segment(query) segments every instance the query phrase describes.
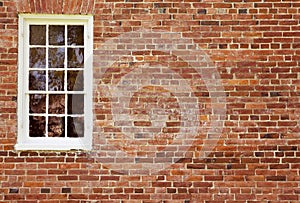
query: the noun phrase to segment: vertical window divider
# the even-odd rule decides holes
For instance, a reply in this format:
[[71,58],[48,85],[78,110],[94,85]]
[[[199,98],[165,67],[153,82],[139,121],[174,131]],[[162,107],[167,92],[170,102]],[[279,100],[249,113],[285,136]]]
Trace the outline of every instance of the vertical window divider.
[[[28,109],[26,112],[25,122],[26,124],[22,127],[25,129],[26,135],[27,136],[29,137],[29,133],[30,129],[29,130],[30,124],[30,110],[29,112],[30,106],[30,92],[29,83],[31,82],[28,82],[25,88],[25,107],[26,111]],[[29,59],[30,55],[30,46],[31,48],[30,41],[30,24],[28,23],[24,23],[24,30],[25,28],[23,35],[24,45],[23,49],[26,48],[25,54],[25,58],[28,59]],[[24,62],[23,66],[25,66],[24,70],[25,76],[25,80],[30,80],[29,75],[30,69],[29,62],[28,60],[24,60],[24,58],[23,57]],[[22,109],[24,107],[23,105]]]
[[49,24],[46,24],[46,65],[46,83],[45,87],[46,99],[46,113],[45,120],[46,124],[45,127],[45,131],[46,135],[44,136],[48,137],[48,133],[49,117],[49,111],[48,113],[49,107],[50,98],[49,93],[49,65],[48,67],[49,61]]
[[68,107],[68,88],[67,90],[68,84],[67,85],[68,80],[67,76],[68,70],[68,52],[68,35],[67,28],[68,24],[66,24],[65,27],[65,46],[64,44],[65,52],[64,70],[65,74],[64,75],[64,87],[65,105],[65,112],[64,117],[65,123],[64,121],[65,133],[65,137],[68,137],[68,127],[67,129],[68,123],[68,111],[67,113]]

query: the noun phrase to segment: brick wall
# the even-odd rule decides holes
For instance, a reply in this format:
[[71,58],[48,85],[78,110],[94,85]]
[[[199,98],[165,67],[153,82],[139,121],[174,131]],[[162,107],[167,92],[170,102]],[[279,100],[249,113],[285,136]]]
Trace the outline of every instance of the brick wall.
[[[300,5],[299,1],[280,0],[127,0],[46,0],[0,0],[0,175],[0,202],[109,202],[171,202],[240,203],[244,202],[279,203],[295,203],[300,201],[299,174],[300,163],[299,92]],[[15,151],[17,122],[16,105],[17,99],[18,13],[94,14],[94,138],[92,151]],[[114,50],[108,50],[104,45],[116,45]],[[136,82],[135,78],[147,78]],[[126,85],[128,81],[135,85]],[[113,93],[109,88],[115,88]]]

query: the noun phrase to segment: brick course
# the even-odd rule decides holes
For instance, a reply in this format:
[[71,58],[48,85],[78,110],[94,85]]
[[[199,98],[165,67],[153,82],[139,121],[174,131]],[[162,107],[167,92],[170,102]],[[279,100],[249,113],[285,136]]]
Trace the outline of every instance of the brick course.
[[[300,103],[299,92],[300,3],[296,1],[280,0],[124,0],[0,0],[0,176],[0,202],[12,202],[29,203],[37,200],[41,203],[66,202],[152,203],[156,202],[201,203],[295,203],[300,201],[299,175],[300,171],[299,111]],[[165,72],[154,76],[153,83],[179,85],[175,76],[179,74],[188,84],[194,92],[195,97],[190,97],[178,91],[176,95],[158,85],[145,87],[136,91],[133,86],[130,110],[134,116],[134,120],[115,122],[111,108],[115,101],[106,94],[105,86],[97,86],[98,94],[94,97],[95,107],[95,125],[99,126],[94,136],[95,152],[73,151],[15,151],[17,132],[17,102],[18,13],[57,14],[94,14],[94,66],[99,68],[97,57],[101,56],[101,45],[111,39],[130,32],[146,29],[177,33],[185,39],[190,39],[208,56],[218,72],[226,100],[220,101],[220,108],[225,107],[226,115],[222,121],[222,134],[212,148],[206,147],[205,137],[214,117],[219,115],[211,104],[214,97],[196,71],[179,57],[151,48],[152,39],[156,39],[155,34],[150,32],[143,42],[150,46],[123,56],[109,68],[98,84],[117,84],[123,77],[143,64],[150,64],[151,68]],[[186,105],[192,105],[195,98],[200,112],[199,121],[200,132],[191,140],[178,140],[182,149],[174,147],[174,137],[180,130],[183,119],[178,112],[169,113],[170,118],[165,127],[156,126],[148,120],[149,109],[178,110],[183,100]],[[142,129],[145,133],[160,132],[161,136],[147,138],[147,134],[135,134],[134,139],[126,140],[121,132],[128,126],[127,130]],[[172,161],[171,166],[154,173],[142,167],[146,164],[158,166]],[[131,49],[130,42],[119,42],[119,50]],[[132,155],[125,159],[115,153],[116,148]],[[159,66],[172,67],[172,74]],[[189,49],[182,44],[183,52]],[[176,156],[176,161],[169,160]]]

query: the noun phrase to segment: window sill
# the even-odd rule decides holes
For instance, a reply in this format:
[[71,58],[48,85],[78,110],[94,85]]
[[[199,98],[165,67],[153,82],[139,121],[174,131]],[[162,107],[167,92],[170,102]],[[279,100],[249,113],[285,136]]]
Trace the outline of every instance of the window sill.
[[39,139],[34,141],[34,142],[30,141],[32,142],[17,143],[15,146],[15,150],[45,150],[57,151],[76,150],[83,150],[88,151],[92,149],[93,148],[89,145],[85,144],[83,140],[79,138],[71,138],[67,139],[55,138],[41,138]]

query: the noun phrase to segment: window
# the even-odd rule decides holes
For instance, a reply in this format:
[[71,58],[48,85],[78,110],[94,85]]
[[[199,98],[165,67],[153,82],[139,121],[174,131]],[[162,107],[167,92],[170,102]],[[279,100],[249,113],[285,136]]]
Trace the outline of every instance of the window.
[[19,16],[19,61],[18,84],[18,142],[16,146],[16,150],[50,150],[91,149],[92,137],[92,76],[93,32],[92,27],[93,23],[92,16],[73,15],[29,15],[24,14]]

